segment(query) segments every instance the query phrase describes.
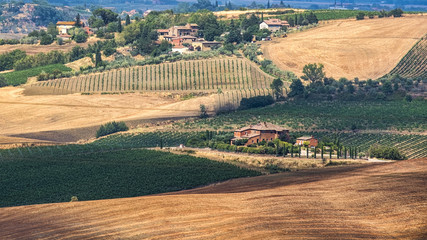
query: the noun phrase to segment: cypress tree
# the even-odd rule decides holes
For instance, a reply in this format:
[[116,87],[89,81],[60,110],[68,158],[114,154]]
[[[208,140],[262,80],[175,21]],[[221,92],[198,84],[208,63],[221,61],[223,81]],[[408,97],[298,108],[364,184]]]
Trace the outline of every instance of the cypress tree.
[[332,152],[333,150],[331,145],[329,153],[330,159],[332,159]]
[[82,26],[80,14],[78,13],[76,16],[75,28],[76,27],[81,27]]
[[347,150],[345,146],[344,149],[344,158],[347,159]]
[[102,59],[101,54],[99,50],[97,50],[95,58],[95,66],[97,67],[101,65],[102,63]]
[[314,150],[314,158],[316,158],[317,152],[317,147],[315,147]]
[[128,15],[126,15],[126,19],[125,24],[126,26],[130,24],[131,23],[130,18],[130,16]]
[[293,157],[293,144],[291,147],[291,157]]
[[118,21],[118,29],[117,29],[120,34],[122,32],[122,28],[121,19],[119,16]]
[[309,158],[309,149],[310,148],[306,147],[306,157]]
[[324,155],[324,148],[322,145],[321,150],[321,159],[323,159]]
[[301,146],[299,146],[299,159],[301,156]]
[[340,146],[338,144],[337,153],[337,159],[339,159],[340,158],[341,150]]

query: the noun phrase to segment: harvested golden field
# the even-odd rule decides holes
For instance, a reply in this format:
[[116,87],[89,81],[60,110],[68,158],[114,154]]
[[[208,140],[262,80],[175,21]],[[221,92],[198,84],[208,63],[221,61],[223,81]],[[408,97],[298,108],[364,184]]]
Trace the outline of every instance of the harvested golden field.
[[66,238],[87,239],[253,239],[425,239],[427,235],[427,193],[425,189],[427,182],[427,159],[419,159],[383,164],[367,164],[360,166],[335,167],[232,180],[196,189],[166,194],[132,198],[13,207],[0,209],[0,239],[62,239]]
[[[88,95],[75,94],[65,95],[47,95],[27,96],[22,94],[24,90],[23,88],[6,87],[0,89],[0,107],[2,110],[0,113],[0,136],[2,144],[6,144],[9,139],[11,143],[15,143],[24,142],[10,137],[20,137],[28,139],[39,139],[34,142],[40,142],[40,139],[45,140],[51,140],[49,136],[60,135],[54,131],[63,130],[78,129],[75,131],[67,132],[63,135],[76,136],[71,138],[71,142],[77,140],[80,133],[83,138],[87,138],[87,129],[79,129],[77,128],[94,127],[91,131],[93,137],[97,127],[106,122],[113,121],[128,121],[162,119],[169,119],[198,116],[200,113],[200,104],[205,104],[209,112],[213,109],[217,99],[212,96],[207,96],[181,101],[178,96],[167,93],[124,94]],[[65,137],[64,142],[68,142]],[[43,132],[45,134],[37,134]]]
[[409,15],[399,18],[366,19],[361,21],[351,20],[339,20],[313,29],[298,33],[292,34],[285,38],[263,43],[262,48],[266,59],[271,59],[280,69],[293,71],[300,77],[305,64],[312,63],[322,63],[325,67],[326,74],[335,78],[345,77],[350,78],[359,77],[360,79],[379,78],[391,71],[419,39],[427,33],[427,16],[413,15]]
[[102,40],[95,37],[90,37],[86,43],[77,43],[73,42],[68,44],[61,45],[57,45],[56,42],[53,43],[49,45],[29,44],[6,45],[1,45],[0,48],[0,54],[18,49],[24,51],[29,55],[34,55],[40,53],[46,53],[53,50],[62,51],[66,52],[71,51],[72,48],[76,46],[87,47],[88,45],[89,44],[94,43],[99,40]]

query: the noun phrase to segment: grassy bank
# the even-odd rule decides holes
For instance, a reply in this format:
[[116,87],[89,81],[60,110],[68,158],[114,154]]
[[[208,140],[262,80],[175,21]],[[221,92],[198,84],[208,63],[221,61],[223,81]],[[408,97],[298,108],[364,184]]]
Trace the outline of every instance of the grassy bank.
[[58,70],[62,72],[71,71],[72,69],[62,64],[52,64],[54,65],[49,65],[32,68],[24,70],[11,72],[2,74],[5,78],[7,80],[7,84],[10,85],[15,86],[26,83],[27,82],[27,78],[37,76],[43,71],[47,73],[51,73],[56,70]]

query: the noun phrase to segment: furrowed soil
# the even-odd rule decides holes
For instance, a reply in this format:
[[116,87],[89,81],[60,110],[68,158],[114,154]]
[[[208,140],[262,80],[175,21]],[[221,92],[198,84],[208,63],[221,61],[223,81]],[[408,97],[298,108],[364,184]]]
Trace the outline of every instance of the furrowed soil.
[[381,77],[390,72],[417,41],[427,33],[427,16],[415,15],[406,15],[405,17],[399,18],[366,19],[360,21],[352,20],[337,20],[313,29],[298,33],[289,34],[287,38],[277,38],[270,42],[261,43],[265,58],[273,61],[280,69],[292,71],[301,77],[303,67],[309,63],[324,63],[326,75],[337,79],[344,77],[351,79],[357,77],[361,79],[375,79]]
[[0,209],[0,238],[5,239],[187,239],[425,239],[427,235],[427,192],[425,188],[427,184],[427,159],[417,159],[390,163],[378,163],[355,166],[337,167],[278,174],[232,180],[200,188],[173,193],[132,198],[23,206]]
[[[5,87],[0,89],[0,130],[0,139],[1,144],[27,143],[44,141],[65,142],[73,142],[83,138],[87,139],[95,136],[96,131],[101,124],[112,121],[125,121],[131,125],[135,126],[139,123],[152,122],[198,116],[200,112],[200,104],[205,104],[208,110],[212,110],[212,104],[216,102],[208,96],[181,101],[168,93],[160,94],[142,94],[138,93],[120,94],[109,94],[103,95],[99,94],[89,95],[74,94],[66,95],[43,95],[29,96],[23,95],[24,88]],[[18,138],[26,138],[24,141]]]

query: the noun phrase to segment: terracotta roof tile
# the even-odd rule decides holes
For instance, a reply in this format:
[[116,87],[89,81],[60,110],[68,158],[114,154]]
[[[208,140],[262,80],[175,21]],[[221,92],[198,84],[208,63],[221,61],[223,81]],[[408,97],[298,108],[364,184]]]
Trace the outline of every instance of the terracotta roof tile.
[[284,128],[273,124],[272,123],[264,122],[260,122],[259,124],[247,126],[237,130],[235,131],[239,131],[239,132],[251,129],[252,130],[268,130],[283,131],[288,130]]

